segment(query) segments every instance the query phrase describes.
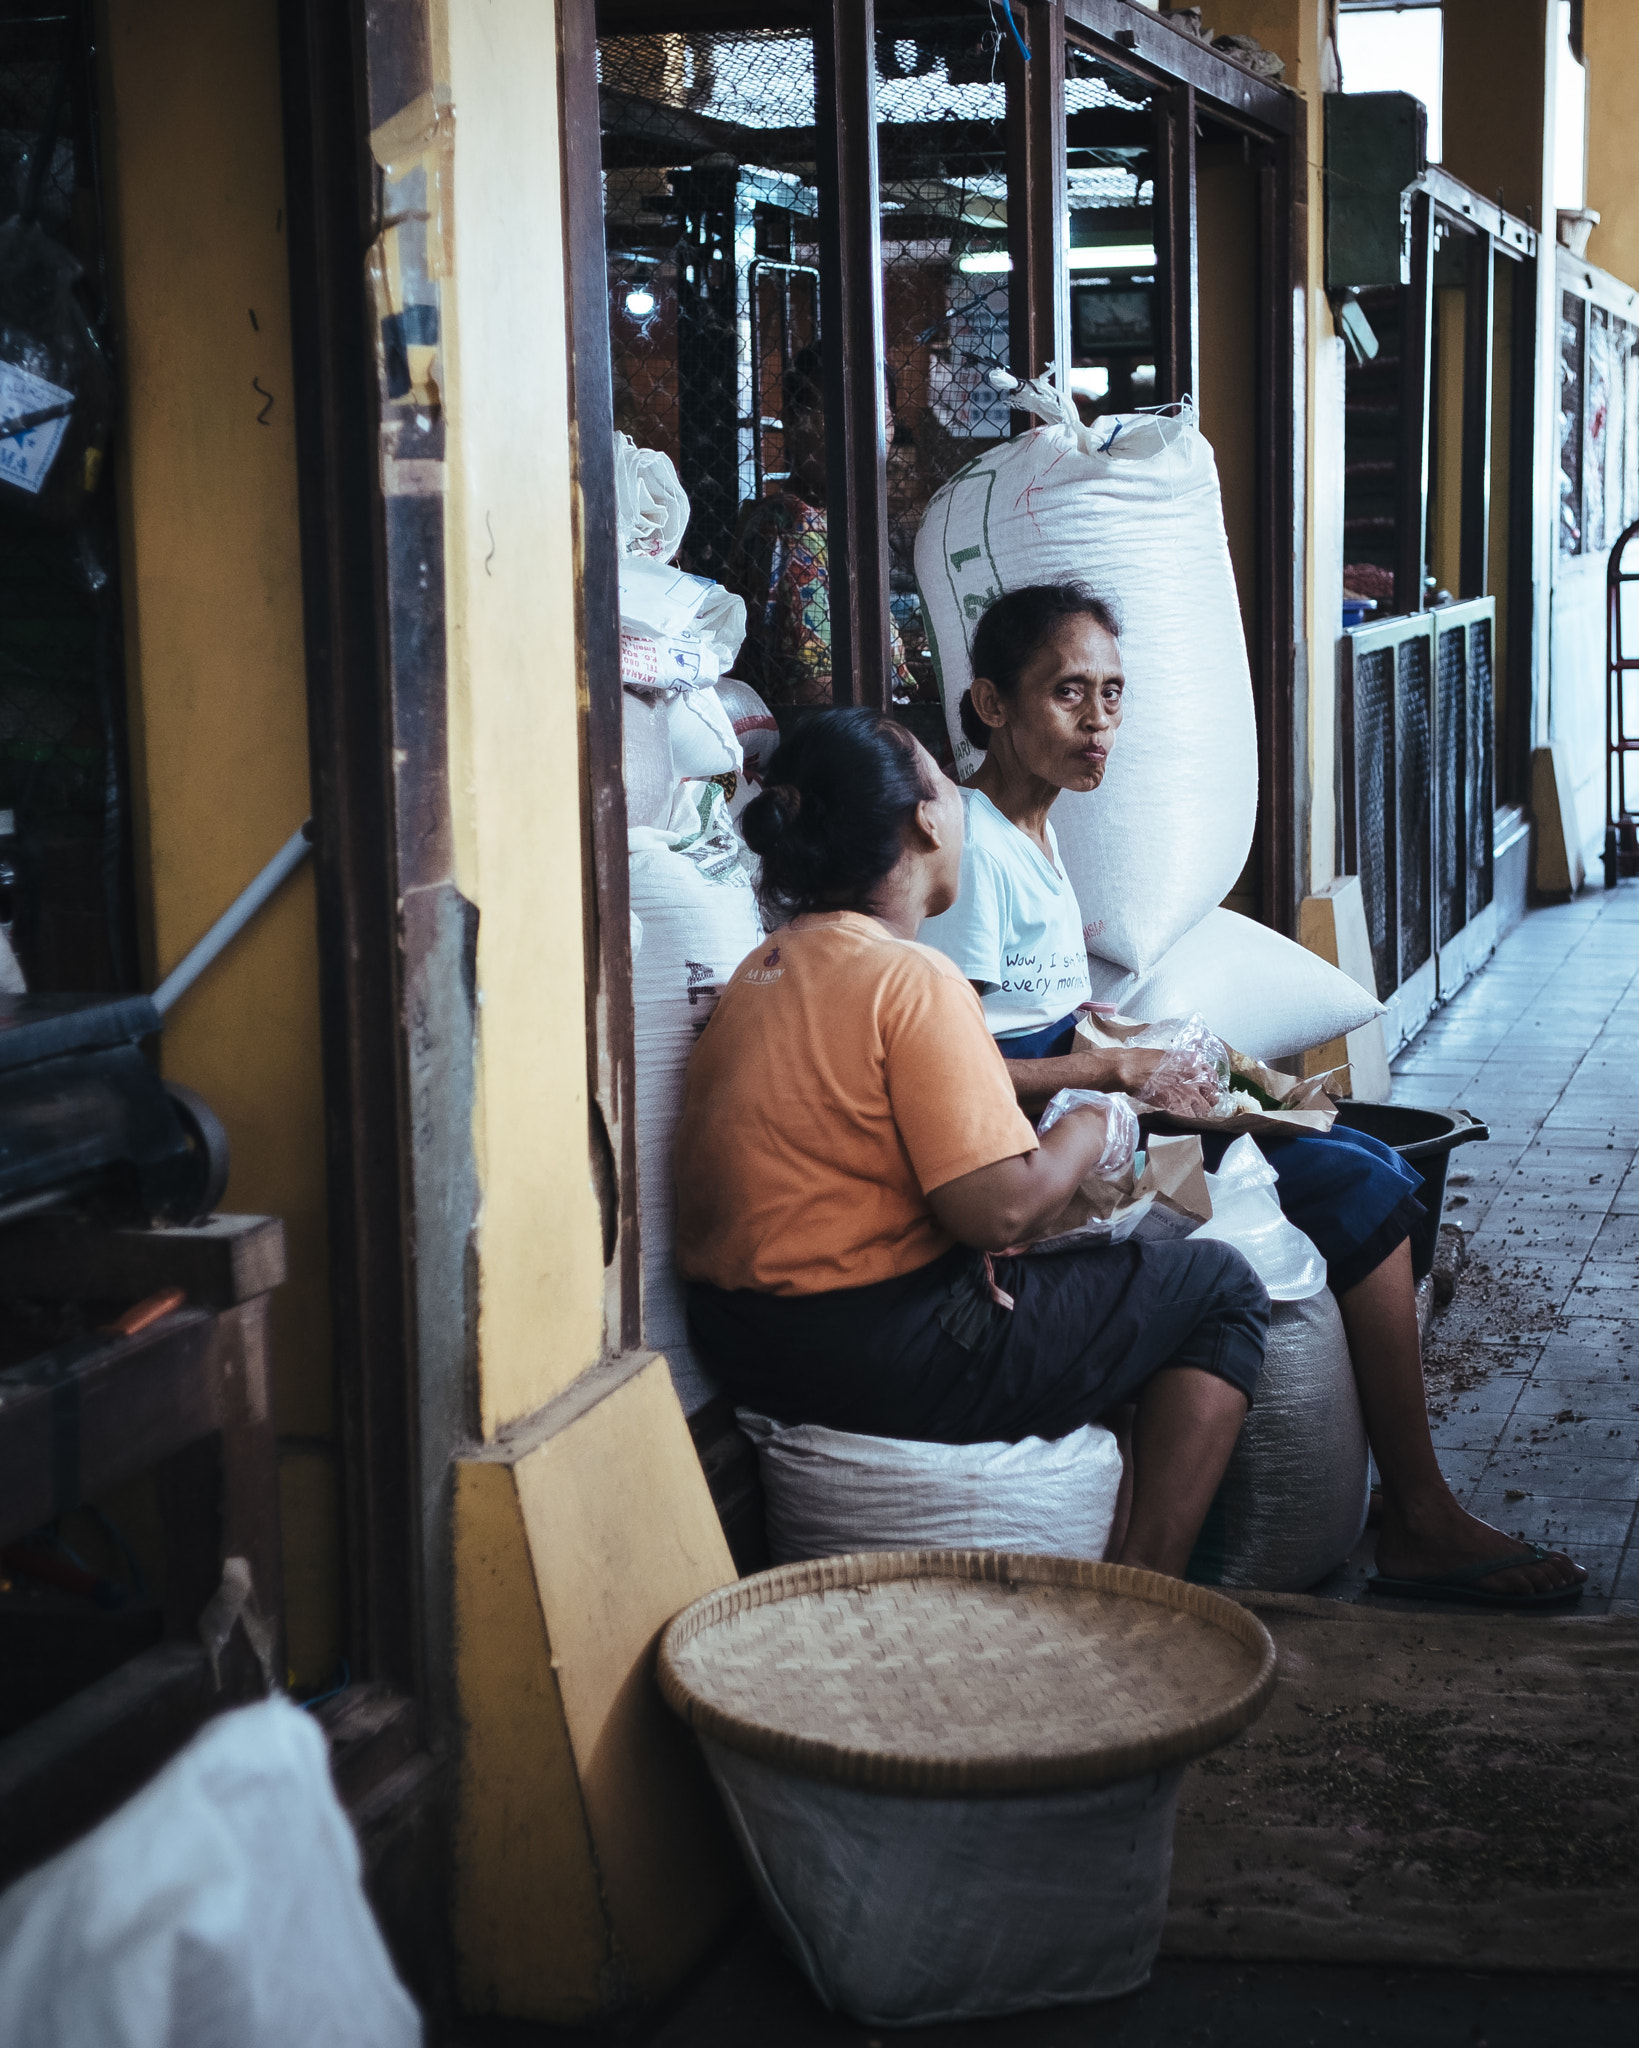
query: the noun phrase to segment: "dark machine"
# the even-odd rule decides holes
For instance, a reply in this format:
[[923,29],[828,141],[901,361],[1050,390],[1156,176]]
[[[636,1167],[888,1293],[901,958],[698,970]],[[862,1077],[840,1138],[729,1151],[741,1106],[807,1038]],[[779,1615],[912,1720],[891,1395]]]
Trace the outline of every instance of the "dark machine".
[[160,1013],[147,995],[98,996],[27,994],[0,996],[0,1227],[49,1210],[72,1208],[113,1224],[185,1224],[210,1213],[220,1201],[228,1176],[228,1145],[221,1123],[197,1094],[162,1079],[141,1048],[161,1027]]

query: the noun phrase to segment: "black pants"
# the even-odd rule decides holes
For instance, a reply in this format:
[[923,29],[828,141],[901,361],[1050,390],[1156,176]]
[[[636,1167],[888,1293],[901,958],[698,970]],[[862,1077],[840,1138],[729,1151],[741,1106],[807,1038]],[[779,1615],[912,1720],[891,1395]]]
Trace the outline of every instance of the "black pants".
[[949,1443],[1057,1439],[1133,1399],[1164,1366],[1192,1366],[1224,1379],[1253,1399],[1270,1317],[1267,1291],[1242,1256],[1225,1244],[1184,1239],[1149,1241],[994,1261],[998,1286],[1015,1297],[1011,1312],[989,1298],[981,1255],[958,1246],[916,1272],[870,1286],[785,1297],[694,1282],[686,1289],[690,1330],[704,1363],[736,1401],[784,1422],[811,1422],[854,1433]]

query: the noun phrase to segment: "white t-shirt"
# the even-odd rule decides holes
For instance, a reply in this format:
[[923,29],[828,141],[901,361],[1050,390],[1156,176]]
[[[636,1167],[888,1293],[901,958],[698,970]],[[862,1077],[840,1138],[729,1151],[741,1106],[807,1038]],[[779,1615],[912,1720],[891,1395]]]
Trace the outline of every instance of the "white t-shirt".
[[918,940],[946,954],[969,981],[982,986],[985,1020],[994,1037],[1033,1032],[1067,1017],[1092,997],[1079,903],[1062,869],[1051,822],[1045,827],[1052,861],[980,791],[965,787],[962,791],[966,830],[959,895],[951,909],[922,923]]

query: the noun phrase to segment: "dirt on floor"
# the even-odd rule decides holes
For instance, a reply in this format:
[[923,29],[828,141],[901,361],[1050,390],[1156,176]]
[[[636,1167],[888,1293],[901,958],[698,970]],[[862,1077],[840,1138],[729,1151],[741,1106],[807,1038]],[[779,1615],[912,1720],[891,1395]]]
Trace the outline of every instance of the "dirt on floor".
[[1564,1330],[1568,1323],[1540,1277],[1526,1261],[1507,1259],[1492,1263],[1470,1259],[1457,1277],[1454,1299],[1434,1315],[1424,1347],[1424,1369],[1431,1420],[1444,1421],[1455,1399],[1486,1384],[1495,1374],[1521,1368],[1548,1337]]

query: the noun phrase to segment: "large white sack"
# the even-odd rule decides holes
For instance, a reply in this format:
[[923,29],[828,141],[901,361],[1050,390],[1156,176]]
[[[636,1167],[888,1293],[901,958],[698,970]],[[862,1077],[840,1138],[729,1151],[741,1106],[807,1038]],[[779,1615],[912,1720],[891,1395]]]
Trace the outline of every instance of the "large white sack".
[[357,1842],[333,1788],[325,1739],[309,1715],[275,1698],[211,1720],[173,1761],[104,1823],[0,1896],[0,2034],[9,2048],[413,2048],[423,2037],[416,2009],[394,1973],[362,1886]]
[[813,1425],[784,1425],[743,1409],[737,1419],[757,1448],[772,1563],[870,1550],[976,1549],[1102,1559],[1114,1517],[1122,1466],[1116,1438],[1102,1425],[1089,1424],[1054,1442],[1038,1438],[957,1446],[852,1434]]
[[663,695],[651,691],[637,692],[629,689],[622,692],[623,736],[623,778],[629,827],[657,827],[666,824],[678,780],[672,757],[670,723]]
[[643,1342],[667,1355],[684,1409],[692,1413],[716,1392],[688,1343],[682,1288],[673,1262],[675,1211],[672,1150],[688,1056],[732,971],[762,938],[756,904],[719,786],[699,783],[692,790],[698,808],[691,827],[680,833],[641,828],[630,833],[630,906],[642,924],[642,946],[633,963],[637,1143],[643,1275]]
[[1382,1004],[1349,976],[1291,940],[1236,913],[1218,907],[1209,912],[1145,974],[1129,973],[1089,954],[1092,999],[1145,1022],[1200,1013],[1215,1034],[1240,1051],[1262,1061],[1277,1061],[1345,1036],[1382,1012]]
[[826,2005],[874,2028],[953,2021],[1117,1997],[1147,1982],[1164,1924],[1181,1766],[1106,1787],[1033,1795],[960,1799],[887,1795],[798,1777],[701,1736],[701,1744],[766,1913],[780,1939]]
[[971,463],[932,499],[916,540],[916,574],[958,773],[969,778],[981,759],[961,733],[957,705],[970,680],[969,647],[979,619],[994,596],[1025,586],[1077,578],[1114,604],[1120,617],[1127,689],[1123,724],[1102,785],[1092,793],[1065,792],[1054,806],[1054,824],[1066,871],[1078,898],[1090,953],[1132,971],[1146,970],[1231,890],[1251,849],[1259,773],[1251,682],[1213,455],[1192,414],[1120,416],[1082,426],[1069,399],[1031,383],[1011,400],[1055,422],[1003,443]]
[[743,764],[743,754],[730,712],[715,687],[671,691],[665,700],[675,775],[683,779],[704,779],[738,772]]
[[1368,1443],[1341,1315],[1329,1289],[1308,1299],[1275,1304],[1256,1396],[1197,1544],[1188,1575],[1207,1583],[1301,1592],[1326,1576],[1348,1556],[1364,1531],[1369,1500]]
[[614,448],[617,541],[621,552],[669,562],[680,546],[690,515],[690,505],[671,458],[662,451],[639,447],[631,437],[616,430]]

